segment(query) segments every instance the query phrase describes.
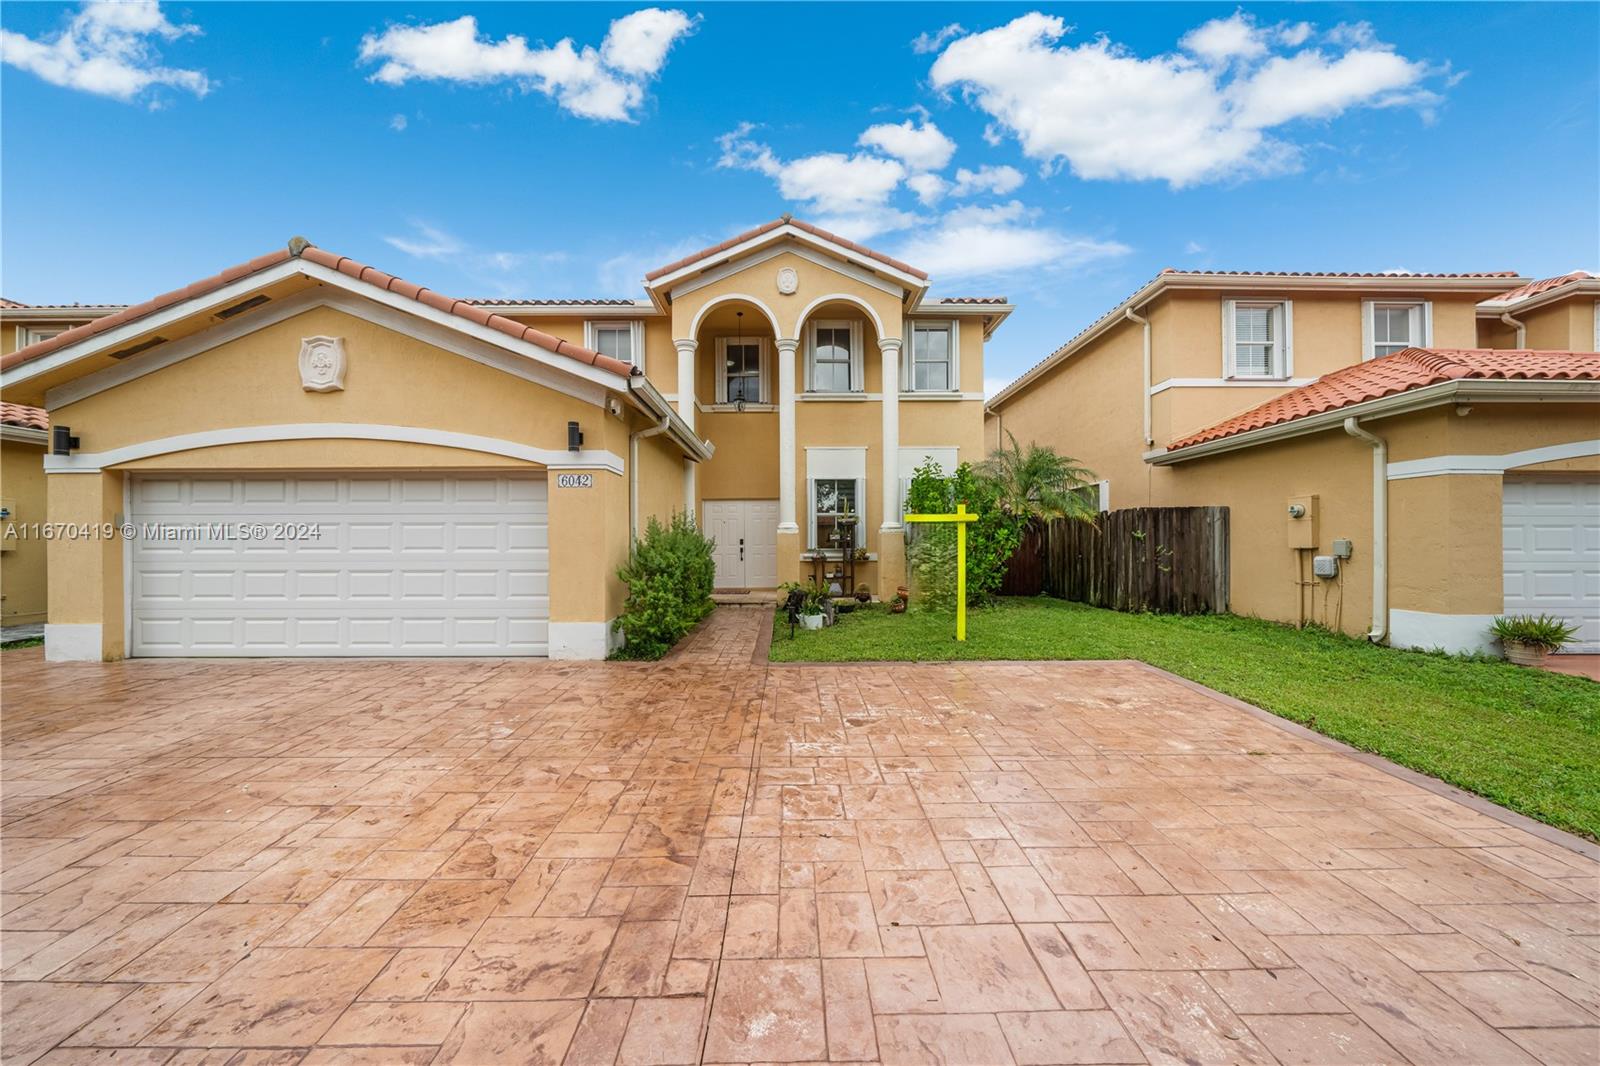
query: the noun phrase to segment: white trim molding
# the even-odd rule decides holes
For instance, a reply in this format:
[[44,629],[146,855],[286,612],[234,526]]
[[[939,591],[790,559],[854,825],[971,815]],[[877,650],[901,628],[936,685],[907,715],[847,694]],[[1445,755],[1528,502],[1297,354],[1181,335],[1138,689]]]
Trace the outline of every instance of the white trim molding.
[[548,625],[548,657],[553,660],[604,660],[612,650],[622,645],[622,635],[615,627],[614,622],[597,621],[593,622],[551,621]]
[[[1293,320],[1292,301],[1288,299],[1265,298],[1261,299],[1226,299],[1222,301],[1223,321],[1223,374],[1226,379],[1255,382],[1282,383],[1293,378]],[[1240,306],[1248,308],[1266,308],[1270,310],[1269,322],[1277,334],[1271,341],[1269,372],[1265,374],[1241,374],[1237,367],[1237,314]]]
[[1566,459],[1600,456],[1600,439],[1557,444],[1497,455],[1447,455],[1390,463],[1388,477],[1390,481],[1435,476],[1462,475],[1496,475],[1518,467]]
[[[865,397],[864,346],[862,323],[856,319],[816,319],[807,321],[804,313],[799,320],[804,323],[805,349],[804,381],[807,395],[831,397]],[[848,366],[850,388],[846,390],[816,390],[815,385],[815,372],[817,348],[816,337],[818,329],[847,330],[849,337],[849,359]]]
[[644,323],[643,319],[608,318],[599,320],[589,319],[584,320],[584,346],[595,352],[600,352],[597,334],[602,330],[616,330],[627,329],[629,335],[630,353],[629,358],[621,360],[642,369],[643,365],[644,339]]
[[418,427],[348,423],[301,423],[291,424],[234,427],[177,435],[128,445],[103,452],[44,457],[47,474],[99,473],[102,469],[160,455],[232,444],[321,439],[372,440],[418,443],[503,456],[543,465],[551,469],[591,469],[623,474],[623,463],[619,455],[600,449],[573,451],[540,448],[501,439]]
[[728,360],[727,351],[729,344],[757,346],[757,399],[746,404],[770,405],[770,362],[767,338],[758,335],[742,337],[721,335],[715,338],[716,365],[714,370],[715,392],[715,406],[737,411],[736,401],[728,400]]
[[1242,378],[1234,379],[1226,378],[1168,378],[1152,386],[1149,391],[1152,396],[1173,388],[1278,388],[1283,389],[1299,387],[1310,384],[1319,379],[1304,377],[1295,377],[1284,379]]
[[103,626],[98,623],[79,623],[73,624],[45,623],[45,660],[51,662],[99,662],[104,659],[103,646]]
[[[901,392],[907,396],[913,396],[921,392],[935,395],[960,393],[960,323],[958,319],[918,316],[905,318],[903,335],[904,341],[901,364]],[[946,329],[948,337],[947,364],[947,383],[944,389],[917,390],[915,383],[916,360],[915,347],[915,335],[919,327],[929,330]]]
[[728,293],[713,298],[703,305],[695,314],[690,324],[688,333],[689,337],[698,339],[700,329],[711,310],[726,303],[735,302],[744,302],[759,309],[766,318],[776,337],[782,334],[776,315],[768,305],[760,299],[746,293]]
[[[873,325],[877,335],[882,338],[886,333],[882,319],[871,305],[859,296],[853,294],[837,292],[816,297],[794,319],[794,333],[799,334],[803,326],[808,336],[814,324],[808,320],[817,308],[831,302],[847,303],[864,312]],[[808,339],[808,350],[811,343]]]
[[1441,649],[1450,653],[1477,653],[1500,654],[1501,649],[1489,632],[1495,614],[1448,614],[1391,608],[1389,612],[1390,623],[1389,644],[1394,647],[1428,650]]
[[[1432,348],[1433,338],[1433,325],[1432,302],[1428,300],[1404,299],[1374,299],[1362,300],[1362,359],[1367,362],[1376,357],[1374,346],[1376,342],[1376,311],[1379,306],[1387,308],[1408,308],[1412,337],[1403,347]],[[1384,341],[1391,345],[1398,342]]]

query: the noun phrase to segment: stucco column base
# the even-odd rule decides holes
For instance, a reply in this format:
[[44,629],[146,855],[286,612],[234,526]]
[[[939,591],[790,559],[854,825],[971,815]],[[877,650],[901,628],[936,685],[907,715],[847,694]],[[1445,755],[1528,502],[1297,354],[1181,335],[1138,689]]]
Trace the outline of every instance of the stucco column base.
[[[47,542],[49,618],[45,633],[47,661],[111,661],[125,657],[124,612],[124,540],[119,531],[115,536],[58,537]],[[123,510],[123,475],[115,470],[92,473],[57,473],[46,475],[48,521],[64,528],[99,528],[114,525]]]
[[777,563],[777,574],[779,583],[798,583],[804,581],[800,556],[802,549],[801,537],[798,531],[790,532],[785,530],[780,526],[776,539]]
[[878,597],[885,601],[893,597],[895,587],[906,582],[906,569],[904,528],[900,526],[879,528],[878,537],[878,557],[877,574],[879,586],[875,591]]

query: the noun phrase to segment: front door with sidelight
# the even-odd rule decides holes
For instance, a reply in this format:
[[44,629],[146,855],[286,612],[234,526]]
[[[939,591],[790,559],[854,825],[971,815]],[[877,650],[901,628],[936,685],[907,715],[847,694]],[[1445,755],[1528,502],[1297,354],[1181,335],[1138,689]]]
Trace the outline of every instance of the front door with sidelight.
[[772,588],[777,586],[776,531],[778,520],[778,500],[707,500],[702,505],[705,531],[716,543],[714,558],[716,569],[715,586],[720,589],[751,588]]

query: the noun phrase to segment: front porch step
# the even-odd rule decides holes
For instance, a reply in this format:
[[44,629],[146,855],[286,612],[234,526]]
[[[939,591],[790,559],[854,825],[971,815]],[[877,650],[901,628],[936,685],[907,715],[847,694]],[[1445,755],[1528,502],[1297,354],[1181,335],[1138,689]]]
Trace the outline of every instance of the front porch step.
[[768,606],[777,603],[778,593],[774,590],[760,590],[741,589],[737,590],[716,590],[712,594],[713,603],[720,606]]

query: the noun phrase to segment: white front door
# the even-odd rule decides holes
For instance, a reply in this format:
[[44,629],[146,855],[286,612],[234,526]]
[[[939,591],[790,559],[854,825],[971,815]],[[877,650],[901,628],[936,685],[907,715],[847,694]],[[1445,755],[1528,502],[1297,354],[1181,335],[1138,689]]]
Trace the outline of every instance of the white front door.
[[703,502],[704,531],[715,540],[716,587],[722,589],[745,588],[773,588],[777,585],[776,532],[778,521],[778,502],[774,500],[717,500]]
[[1504,614],[1551,614],[1580,627],[1574,642],[1563,649],[1569,652],[1600,653],[1600,479],[1589,477],[1558,478],[1506,477],[1503,492]]
[[549,568],[546,482],[542,477],[443,475],[254,474],[246,476],[140,476],[131,481],[131,521],[171,535],[142,535],[130,544],[130,654],[138,656],[546,655],[548,646]]

